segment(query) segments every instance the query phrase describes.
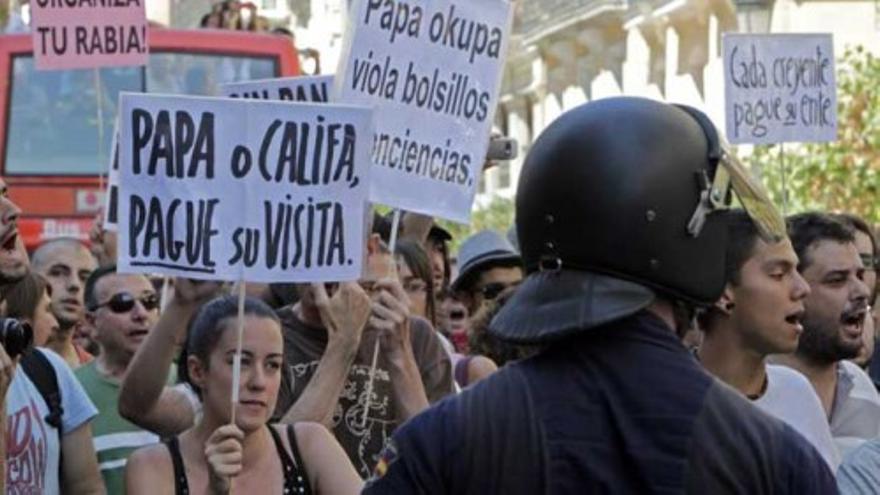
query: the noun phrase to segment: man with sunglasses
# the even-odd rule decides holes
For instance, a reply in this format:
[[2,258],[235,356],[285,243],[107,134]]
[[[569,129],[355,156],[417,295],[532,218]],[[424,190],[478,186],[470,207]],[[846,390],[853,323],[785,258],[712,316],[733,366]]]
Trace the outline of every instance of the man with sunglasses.
[[484,302],[494,299],[507,288],[518,285],[523,279],[522,262],[519,254],[506,238],[497,232],[490,230],[483,230],[468,237],[461,245],[458,256],[459,268],[458,275],[452,283],[451,288],[460,297],[467,307],[470,315],[474,315]]
[[119,274],[113,265],[96,269],[85,283],[85,322],[100,348],[100,352],[94,361],[77,369],[75,375],[100,411],[93,424],[93,435],[101,473],[109,493],[124,493],[124,476],[125,460],[137,448],[159,442],[159,437],[131,423],[120,416],[118,406],[121,382],[136,351],[157,322],[159,315],[159,298],[148,278],[139,274]]
[[788,231],[799,260],[798,270],[810,286],[811,292],[804,301],[805,311],[802,321],[803,330],[795,353],[778,357],[779,361],[802,373],[810,380],[824,408],[835,443],[843,456],[867,440],[880,436],[880,396],[866,373],[849,359],[856,357],[862,347],[868,312],[869,291],[864,282],[864,267],[855,243],[855,235],[852,228],[835,216],[819,212],[806,212],[788,218]]

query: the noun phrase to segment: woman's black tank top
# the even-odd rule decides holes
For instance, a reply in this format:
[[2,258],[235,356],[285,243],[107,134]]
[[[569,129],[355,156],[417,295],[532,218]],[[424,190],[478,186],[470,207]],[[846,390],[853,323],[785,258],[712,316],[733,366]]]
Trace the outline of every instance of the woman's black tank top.
[[[283,495],[294,495],[311,494],[311,488],[304,465],[297,446],[295,431],[293,425],[288,425],[287,430],[289,441],[293,455],[293,460],[284,447],[280,437],[274,427],[267,426],[277,449],[284,473]],[[190,495],[182,456],[180,450],[178,438],[176,436],[164,442],[169,450],[173,465],[176,495]]]

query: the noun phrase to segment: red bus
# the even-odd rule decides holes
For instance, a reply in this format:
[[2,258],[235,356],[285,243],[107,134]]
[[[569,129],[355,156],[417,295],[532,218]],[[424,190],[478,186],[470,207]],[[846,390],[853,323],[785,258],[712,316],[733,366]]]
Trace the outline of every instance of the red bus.
[[229,30],[179,30],[149,28],[150,57],[148,66],[50,71],[35,71],[31,34],[0,35],[0,172],[9,186],[11,197],[25,212],[19,223],[20,234],[29,250],[53,237],[75,237],[86,241],[93,216],[103,204],[102,177],[107,172],[112,134],[119,91],[138,91],[155,93],[216,95],[218,84],[234,81],[298,75],[300,70],[296,51],[290,37]]

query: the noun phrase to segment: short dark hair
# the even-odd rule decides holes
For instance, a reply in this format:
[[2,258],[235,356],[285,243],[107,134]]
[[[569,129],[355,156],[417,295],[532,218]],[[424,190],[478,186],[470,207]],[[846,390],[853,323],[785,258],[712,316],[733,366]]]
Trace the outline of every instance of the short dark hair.
[[[741,269],[752,255],[759,236],[757,226],[745,210],[736,209],[728,212],[728,240],[725,252],[724,272],[725,282],[735,286],[741,282]],[[710,332],[714,325],[714,320],[718,316],[715,308],[711,306],[697,313],[697,322],[700,329],[705,332]]]
[[33,319],[35,315],[37,308],[44,295],[48,292],[51,297],[51,287],[43,277],[36,272],[30,271],[26,276],[13,284],[6,294],[5,300],[6,304],[6,316],[11,318],[22,319]]
[[85,307],[90,311],[94,311],[100,303],[97,299],[96,286],[99,280],[109,275],[115,274],[117,273],[116,264],[99,267],[91,273],[86,282],[84,290],[84,299]]
[[[181,381],[189,384],[199,396],[201,391],[192,382],[188,374],[187,359],[189,355],[195,356],[204,363],[208,362],[210,354],[216,347],[223,333],[222,323],[225,319],[238,317],[238,296],[228,295],[216,298],[202,306],[190,322],[188,330],[186,343],[178,364],[178,375]],[[264,302],[254,297],[246,297],[244,304],[244,315],[270,319],[278,323],[279,319],[275,312]]]
[[31,264],[33,268],[38,269],[50,264],[52,261],[50,254],[56,246],[60,246],[82,251],[92,258],[93,256],[86,245],[78,239],[70,237],[62,237],[49,240],[40,245],[31,255]]
[[812,261],[807,254],[810,247],[821,241],[832,241],[843,244],[855,242],[854,232],[851,227],[834,216],[830,214],[819,212],[806,212],[787,217],[787,229],[794,249],[799,259],[797,270],[802,272],[809,267]]
[[740,281],[740,271],[747,261],[753,254],[756,242],[759,238],[759,232],[754,222],[745,210],[738,209],[729,211],[728,234],[728,241],[725,253],[725,281],[733,285],[738,285]]

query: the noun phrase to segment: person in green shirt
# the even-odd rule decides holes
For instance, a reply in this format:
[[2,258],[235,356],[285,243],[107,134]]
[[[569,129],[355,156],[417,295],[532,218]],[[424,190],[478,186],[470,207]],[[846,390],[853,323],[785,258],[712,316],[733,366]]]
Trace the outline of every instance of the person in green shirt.
[[92,421],[92,432],[100,469],[108,493],[125,494],[124,469],[129,455],[138,448],[159,442],[159,436],[141,428],[121,417],[118,411],[118,400],[121,381],[132,358],[143,340],[156,323],[159,316],[159,299],[150,281],[144,275],[117,274],[115,266],[101,267],[92,273],[85,286],[86,324],[100,348],[100,353],[94,361],[76,370],[75,374],[91,399],[99,410],[99,415]]

